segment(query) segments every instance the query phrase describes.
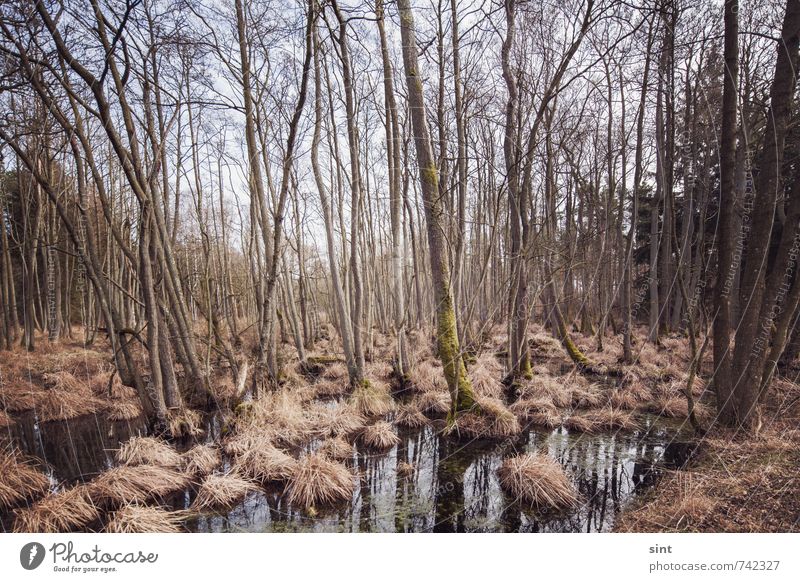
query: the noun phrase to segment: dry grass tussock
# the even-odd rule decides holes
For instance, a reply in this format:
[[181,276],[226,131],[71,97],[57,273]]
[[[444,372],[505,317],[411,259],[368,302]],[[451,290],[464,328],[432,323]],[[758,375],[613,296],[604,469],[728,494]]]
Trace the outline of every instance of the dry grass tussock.
[[50,494],[29,508],[17,510],[13,529],[17,532],[40,533],[52,533],[67,532],[85,528],[100,518],[100,512],[93,500],[91,488],[87,485],[78,485],[59,493]]
[[51,483],[46,475],[33,466],[30,461],[18,453],[0,450],[0,512],[8,509],[26,500],[32,499],[47,492]]
[[195,410],[184,408],[179,410],[169,411],[168,418],[168,430],[171,436],[175,438],[190,437],[196,437],[204,433],[204,429],[202,428],[203,420],[201,413]]
[[287,481],[295,469],[297,461],[288,454],[274,446],[270,441],[266,439],[260,443],[255,444],[248,450],[237,457],[234,469],[241,474],[256,481],[264,483]]
[[502,489],[520,502],[542,509],[564,509],[575,506],[578,501],[578,492],[560,465],[549,457],[534,453],[521,455],[505,459],[498,472]]
[[509,408],[518,418],[525,420],[529,420],[532,415],[545,413],[556,414],[557,409],[550,398],[546,396],[541,397],[521,399],[513,403]]
[[106,401],[103,406],[106,413],[107,418],[112,421],[120,421],[131,420],[140,417],[143,413],[142,408],[137,400],[129,399],[119,399],[115,398]]
[[103,402],[95,396],[87,384],[76,379],[73,375],[66,371],[42,374],[44,389],[38,392],[35,405],[40,421],[45,422],[59,420],[66,420],[87,414],[97,413],[102,407]]
[[572,406],[572,391],[568,386],[564,377],[556,377],[548,375],[535,375],[532,379],[521,382],[518,387],[517,392],[520,399],[530,399],[547,398],[558,408],[566,408]]
[[583,413],[583,417],[594,425],[597,430],[613,431],[622,430],[635,430],[641,427],[634,418],[633,413],[608,406],[597,409],[588,411]]
[[144,503],[150,500],[164,497],[184,489],[189,486],[191,478],[187,475],[172,468],[146,465],[136,466],[118,466],[102,473],[87,485],[91,498],[101,505],[106,506],[114,505],[118,506],[127,503]]
[[333,505],[350,499],[355,489],[354,477],[345,465],[330,460],[320,454],[309,454],[300,459],[293,472],[287,487],[288,499],[291,504],[308,508]]
[[379,421],[364,428],[360,436],[361,442],[367,447],[379,451],[387,451],[396,445],[400,443],[400,439],[397,435],[392,425],[385,421]]
[[170,511],[163,508],[146,506],[135,504],[129,504],[112,513],[110,519],[106,525],[105,531],[111,533],[183,533],[182,521],[187,517],[187,512],[181,511]]
[[196,477],[209,474],[219,467],[222,463],[221,455],[218,448],[210,445],[196,445],[181,455],[184,470],[189,474]]
[[451,402],[450,393],[441,391],[427,392],[415,396],[412,401],[412,405],[421,412],[436,416],[444,415],[448,413],[450,409]]
[[429,424],[429,420],[415,406],[408,404],[403,404],[398,407],[395,417],[395,424],[409,428],[418,428]]
[[375,378],[389,382],[393,373],[393,367],[388,361],[392,356],[387,356],[386,360],[374,361],[367,364],[365,370],[366,377]]
[[134,437],[123,443],[116,454],[116,458],[119,463],[127,466],[150,465],[173,468],[177,468],[183,465],[182,455],[161,439],[153,437]]
[[250,492],[259,489],[253,482],[234,472],[221,475],[210,475],[204,479],[198,490],[197,496],[192,504],[192,508],[198,510],[211,509],[229,507],[239,502]]
[[540,328],[534,330],[530,337],[530,345],[534,354],[547,357],[562,357],[565,353],[560,341],[554,338],[550,333]]
[[121,400],[134,399],[138,399],[137,393],[133,388],[123,385],[118,374],[114,372],[100,372],[89,379],[88,383],[93,394],[100,398],[123,399]]
[[405,461],[400,461],[397,466],[397,474],[402,478],[408,478],[412,476],[415,468],[413,464]]
[[257,400],[241,406],[235,424],[237,431],[243,431],[256,429],[270,434],[275,441],[286,446],[298,446],[307,442],[314,434],[313,420],[307,412],[307,408],[297,394],[285,389],[267,393]]
[[324,398],[333,398],[345,395],[350,391],[350,386],[346,380],[334,380],[320,379],[312,385],[317,397]]
[[337,403],[334,405],[327,405],[323,404],[314,406],[310,410],[310,414],[314,420],[315,433],[322,437],[335,436],[347,437],[361,430],[366,423],[366,418],[351,405],[344,403]]
[[342,380],[348,378],[348,371],[346,365],[341,362],[334,362],[326,366],[326,367],[322,374],[322,378],[330,380]]
[[594,384],[584,387],[571,387],[571,406],[574,408],[580,408],[585,409],[598,407],[604,402],[605,398],[603,393],[599,386]]
[[447,430],[447,433],[463,438],[477,439],[482,438],[490,439],[503,438],[516,435],[522,430],[516,415],[504,405],[501,400],[486,398],[478,398],[479,411],[461,413]]
[[407,377],[409,385],[409,390],[420,393],[447,391],[448,388],[444,376],[442,368],[438,361],[431,359],[419,361],[408,370]]
[[6,373],[0,386],[0,407],[11,413],[23,412],[34,409],[42,395],[42,390],[38,388],[26,379],[16,378],[10,379]]
[[338,461],[345,461],[353,458],[355,451],[353,446],[341,437],[334,437],[326,439],[322,442],[318,450],[319,453],[330,459]]
[[504,392],[504,387],[501,381],[502,370],[497,366],[493,366],[491,362],[487,363],[487,359],[482,355],[475,364],[471,366],[468,374],[474,390],[477,395],[490,398],[501,398]]
[[364,384],[355,388],[350,400],[351,405],[359,412],[369,417],[373,417],[382,416],[390,412],[394,409],[394,402],[391,396],[389,386],[383,382],[372,380]]

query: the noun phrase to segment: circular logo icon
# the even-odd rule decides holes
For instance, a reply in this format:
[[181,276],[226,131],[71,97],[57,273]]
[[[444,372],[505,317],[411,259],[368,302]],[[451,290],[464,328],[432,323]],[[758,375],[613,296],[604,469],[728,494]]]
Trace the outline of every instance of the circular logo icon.
[[20,552],[20,562],[23,568],[27,570],[33,570],[41,565],[45,557],[45,549],[43,545],[37,542],[30,542],[23,546]]

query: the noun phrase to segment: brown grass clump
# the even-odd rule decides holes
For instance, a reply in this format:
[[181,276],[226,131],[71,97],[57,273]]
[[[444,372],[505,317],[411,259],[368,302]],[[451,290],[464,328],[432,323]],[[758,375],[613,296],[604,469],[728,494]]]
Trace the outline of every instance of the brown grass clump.
[[474,390],[477,395],[490,398],[501,398],[504,391],[504,386],[500,380],[498,372],[483,363],[484,357],[469,369],[469,376]]
[[284,389],[279,391],[267,393],[255,401],[242,405],[236,423],[237,429],[242,430],[268,433],[275,442],[287,446],[299,446],[307,442],[314,434],[313,420],[306,412],[307,408],[299,397],[290,390]]
[[366,365],[365,373],[368,377],[377,378],[384,381],[389,381],[393,373],[392,365],[387,361],[373,361]]
[[186,488],[190,482],[190,477],[171,468],[147,465],[137,466],[119,466],[104,472],[88,484],[91,498],[103,505],[121,505],[127,503],[144,503],[152,499],[162,498]]
[[88,382],[91,390],[94,395],[101,398],[106,398],[126,400],[132,399],[136,400],[138,397],[135,389],[123,385],[118,374],[114,372],[99,372],[90,378]]
[[180,533],[184,531],[182,523],[187,514],[182,511],[171,511],[157,507],[152,507],[135,504],[128,504],[113,513],[110,520],[105,527],[105,531],[111,533]]
[[332,461],[319,454],[309,454],[299,460],[288,483],[288,499],[291,504],[309,508],[317,506],[327,506],[349,500],[355,490],[354,477],[343,464]]
[[195,476],[200,476],[209,474],[222,464],[222,459],[219,450],[215,447],[207,445],[196,445],[181,455],[184,470],[189,474]]
[[411,405],[406,404],[399,407],[395,416],[395,424],[409,428],[418,428],[427,425],[429,422],[427,418],[418,409]]
[[397,466],[397,474],[402,478],[408,478],[412,476],[414,472],[414,465],[410,463],[404,461],[400,461]]
[[357,387],[354,391],[351,397],[351,403],[357,411],[369,417],[382,416],[393,410],[394,405],[388,385],[382,382],[370,381],[366,381],[363,385]]
[[194,437],[201,435],[204,431],[202,427],[202,415],[198,411],[186,408],[175,411],[170,411],[168,418],[168,431],[173,438]]
[[387,451],[396,445],[400,443],[400,440],[391,424],[385,421],[380,421],[367,426],[360,435],[361,441],[367,447],[380,451]]
[[142,408],[138,401],[130,399],[121,399],[115,398],[105,402],[104,407],[108,419],[112,421],[118,421],[131,420],[137,418],[142,415]]
[[433,415],[443,415],[448,413],[450,409],[451,399],[448,392],[434,391],[430,391],[418,395],[414,397],[413,404],[421,412]]
[[601,391],[597,385],[593,384],[587,387],[573,387],[571,390],[571,406],[574,408],[594,408],[600,406],[603,402],[604,399]]
[[501,487],[518,501],[542,509],[564,509],[575,506],[578,501],[578,493],[560,465],[548,457],[540,454],[532,453],[506,459],[498,470]]
[[521,383],[518,389],[518,394],[520,399],[525,399],[548,398],[557,408],[565,408],[572,406],[572,391],[567,385],[566,387],[564,378],[558,378],[547,375],[540,375]]
[[645,404],[644,409],[648,412],[670,418],[685,418],[688,414],[688,405],[685,397],[679,396],[665,397],[659,398],[652,402]]
[[610,392],[608,400],[610,406],[620,409],[627,410],[633,410],[638,407],[639,403],[635,395],[623,388],[621,389],[615,389]]
[[8,412],[22,412],[30,410],[36,407],[39,398],[41,397],[42,391],[26,380],[18,378],[11,380],[6,377],[0,386],[0,405]]
[[551,412],[545,411],[543,412],[537,412],[530,415],[528,421],[531,425],[551,429],[561,426],[562,422],[562,417],[556,412]]
[[80,416],[97,412],[102,406],[102,402],[94,396],[90,388],[85,384],[77,380],[73,375],[66,371],[41,374],[46,389],[39,391],[36,406],[40,421],[45,422],[59,420],[68,420]]
[[62,492],[49,495],[29,508],[17,510],[13,528],[15,532],[42,533],[55,533],[72,531],[83,528],[100,518],[100,512],[92,500],[90,488],[86,485],[79,485]]
[[134,437],[123,443],[115,456],[119,463],[126,466],[151,465],[163,467],[176,468],[183,464],[182,457],[176,450],[160,439],[152,437]]
[[331,398],[342,396],[348,393],[350,389],[348,382],[343,380],[326,380],[318,380],[313,386],[317,396],[322,398],[326,397]]
[[355,451],[353,446],[341,437],[334,437],[325,440],[321,445],[318,451],[321,454],[333,460],[342,461],[352,459]]
[[278,481],[286,481],[292,474],[296,466],[296,460],[281,450],[277,448],[268,441],[264,441],[250,449],[238,457],[234,469],[240,473],[256,481],[264,483]]
[[430,359],[417,362],[407,373],[410,391],[419,392],[439,392],[447,390],[447,386],[441,366],[437,365],[438,363]]
[[476,412],[467,412],[459,414],[450,427],[446,430],[447,434],[454,434],[461,438],[503,438],[515,435],[521,431],[521,427],[516,416],[499,400],[484,398],[478,398],[480,410]]
[[598,429],[611,431],[618,430],[634,430],[639,428],[639,424],[634,420],[632,413],[611,407],[605,407],[583,413],[584,418],[595,425]]
[[192,505],[193,509],[199,510],[229,507],[239,502],[250,492],[257,489],[255,484],[235,473],[229,473],[222,475],[208,475],[199,488],[198,494]]
[[330,380],[342,380],[348,378],[348,372],[347,368],[345,364],[341,362],[334,362],[327,366],[322,374],[322,378]]
[[331,406],[318,406],[313,411],[318,434],[323,437],[330,436],[336,436],[347,437],[352,434],[361,430],[366,423],[366,419],[353,406],[341,403]]
[[549,413],[554,415],[558,412],[552,401],[547,397],[521,399],[511,405],[510,410],[521,419],[528,420],[535,414]]
[[50,482],[46,475],[38,470],[26,459],[14,452],[8,452],[0,451],[0,513],[24,501],[41,495],[48,491]]
[[599,432],[601,428],[597,421],[583,414],[573,414],[564,419],[563,426],[571,432],[575,432],[591,434]]

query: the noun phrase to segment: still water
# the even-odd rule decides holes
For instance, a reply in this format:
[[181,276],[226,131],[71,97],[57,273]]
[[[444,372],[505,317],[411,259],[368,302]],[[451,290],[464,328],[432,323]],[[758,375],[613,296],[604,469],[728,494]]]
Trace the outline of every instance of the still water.
[[[377,455],[359,450],[348,463],[361,481],[349,504],[312,515],[288,504],[281,489],[266,489],[250,494],[242,503],[226,511],[198,514],[185,521],[189,531],[208,532],[242,531],[389,532],[589,532],[610,530],[618,513],[633,497],[652,485],[661,470],[682,466],[692,449],[677,426],[653,417],[644,419],[644,428],[634,433],[598,434],[570,434],[563,427],[552,431],[527,430],[517,439],[500,442],[459,442],[439,436],[434,427],[400,431],[401,443],[387,453]],[[53,483],[86,480],[113,465],[114,451],[130,436],[144,433],[144,424],[136,421],[112,422],[89,416],[67,422],[53,422],[39,426],[32,417],[22,418],[2,438],[45,461]],[[496,471],[505,457],[524,452],[543,452],[560,462],[581,493],[582,503],[572,512],[561,514],[537,514],[513,501],[501,491]],[[176,508],[188,508],[195,493],[191,489],[162,502]],[[218,438],[219,428],[212,417],[207,427],[208,440]],[[406,476],[397,470],[400,461],[413,465],[413,471]],[[10,528],[10,515],[0,520],[5,531]]]

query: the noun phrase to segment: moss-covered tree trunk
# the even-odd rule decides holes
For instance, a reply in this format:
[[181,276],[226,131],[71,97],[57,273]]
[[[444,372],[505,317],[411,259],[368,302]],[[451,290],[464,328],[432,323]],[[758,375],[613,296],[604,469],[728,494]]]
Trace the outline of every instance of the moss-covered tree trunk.
[[442,202],[439,198],[437,166],[434,159],[426,117],[422,85],[418,67],[414,23],[409,0],[397,0],[400,15],[404,65],[408,94],[427,228],[437,322],[437,346],[452,399],[451,420],[457,413],[475,407],[474,395],[466,370],[460,348],[446,251],[444,210]]

